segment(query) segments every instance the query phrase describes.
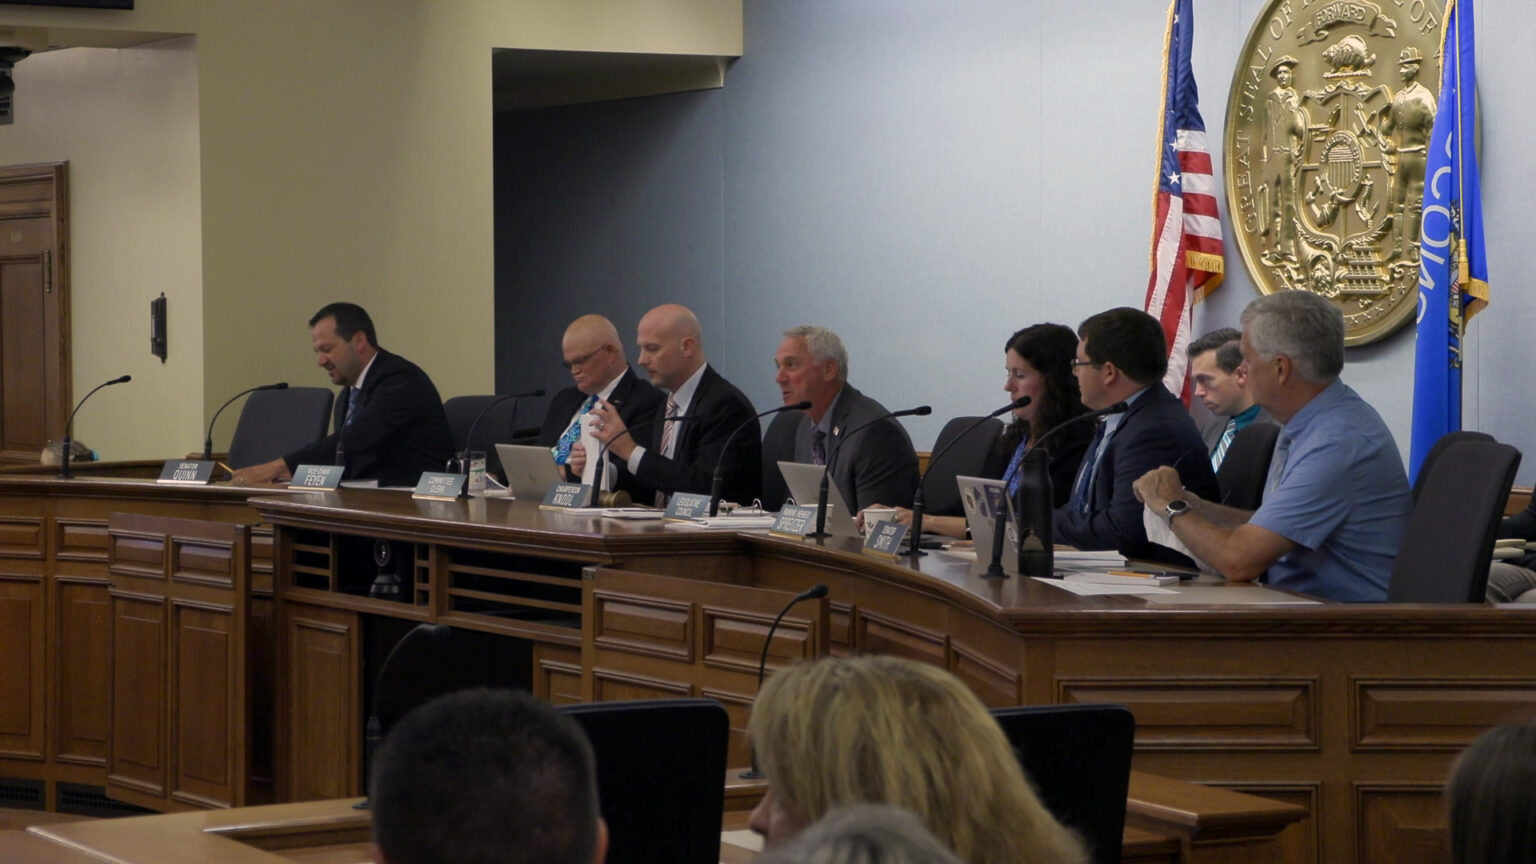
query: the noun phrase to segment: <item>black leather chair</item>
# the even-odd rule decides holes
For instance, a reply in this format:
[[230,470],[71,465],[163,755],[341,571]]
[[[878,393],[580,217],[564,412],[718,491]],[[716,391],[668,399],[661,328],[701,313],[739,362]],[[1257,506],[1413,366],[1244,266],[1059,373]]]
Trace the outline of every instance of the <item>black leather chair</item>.
[[1105,704],[999,707],[991,712],[1000,724],[1045,807],[1060,821],[1077,832],[1087,844],[1094,864],[1116,864],[1120,862],[1135,729],[1134,716],[1124,706]]
[[1389,603],[1483,603],[1495,538],[1521,456],[1517,448],[1494,441],[1462,438],[1448,443],[1432,464],[1427,457],[1419,475],[1421,490],[1415,504],[1393,569],[1388,591]]
[[1261,504],[1275,445],[1280,429],[1278,425],[1270,423],[1251,423],[1235,435],[1217,472],[1217,482],[1223,504],[1244,510],[1256,510]]
[[[789,496],[789,491],[778,465],[778,461],[795,461],[795,438],[799,425],[806,415],[799,411],[789,411],[775,415],[764,433],[761,462],[761,500],[765,510],[778,511]],[[803,504],[816,502],[798,502]]]
[[[513,442],[515,417],[519,398],[510,398],[497,404],[496,400],[504,398],[496,395],[469,395],[450,398],[443,403],[455,450],[479,450],[486,454],[488,472],[504,479],[504,475],[495,444]],[[474,429],[474,441],[467,441],[471,425],[485,412]]]
[[1457,441],[1495,441],[1494,437],[1486,433],[1467,430],[1461,430],[1448,433],[1437,440],[1426,454],[1413,483],[1412,493],[1414,501],[1418,501],[1421,495],[1425,478],[1448,446]]
[[983,476],[988,457],[1005,427],[1002,422],[981,423],[977,428],[964,431],[982,417],[955,417],[945,424],[934,443],[931,453],[937,454],[963,433],[965,437],[942,454],[937,464],[930,462],[923,483],[925,510],[927,514],[956,516],[963,515],[963,507],[955,478],[959,476]]
[[593,746],[596,756],[601,811],[611,833],[607,864],[647,864],[652,861],[673,864],[715,864],[719,862],[729,721],[723,705],[710,699],[665,699],[566,705],[560,709],[582,726]]
[[325,436],[328,432],[334,393],[331,389],[314,387],[290,387],[285,389],[258,391],[250,394],[242,409],[227,455],[227,464],[236,469],[268,462]]

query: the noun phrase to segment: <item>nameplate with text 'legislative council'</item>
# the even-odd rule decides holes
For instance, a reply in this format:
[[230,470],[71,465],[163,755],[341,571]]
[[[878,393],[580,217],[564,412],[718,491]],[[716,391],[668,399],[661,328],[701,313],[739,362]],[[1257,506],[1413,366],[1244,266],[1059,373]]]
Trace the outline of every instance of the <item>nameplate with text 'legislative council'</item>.
[[670,497],[663,519],[671,521],[688,521],[708,517],[711,495],[677,492]]

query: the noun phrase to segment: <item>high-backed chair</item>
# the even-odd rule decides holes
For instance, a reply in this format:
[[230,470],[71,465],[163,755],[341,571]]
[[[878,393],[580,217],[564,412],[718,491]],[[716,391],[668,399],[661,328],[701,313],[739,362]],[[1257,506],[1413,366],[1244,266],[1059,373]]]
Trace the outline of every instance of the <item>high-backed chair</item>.
[[[801,411],[790,411],[776,414],[764,433],[761,462],[761,500],[765,510],[776,511],[782,507],[789,495],[789,491],[778,465],[778,461],[795,461],[795,439],[799,425],[807,416]],[[816,502],[797,502],[801,504],[813,504]]]
[[310,387],[289,387],[281,390],[262,390],[251,393],[243,407],[228,452],[226,463],[237,469],[268,462],[327,435],[334,393],[330,388]]
[[1496,534],[1521,456],[1517,448],[1491,440],[1463,439],[1448,442],[1431,465],[1427,457],[1419,475],[1421,488],[1394,565],[1387,600],[1399,603],[1484,603],[1490,562]]
[[[453,397],[443,403],[455,449],[479,450],[486,454],[488,472],[499,477],[504,476],[495,444],[512,442],[514,438],[514,425],[518,399],[511,398],[497,404],[496,400],[504,398],[496,395],[470,395]],[[474,440],[466,442],[471,426],[482,412],[486,412],[474,429]]]
[[1078,832],[1088,846],[1094,864],[1119,864],[1121,853],[1135,729],[1134,716],[1124,706],[1103,704],[1006,707],[992,710],[1046,808],[1064,824]]
[[1244,510],[1256,510],[1262,501],[1274,448],[1280,429],[1278,425],[1270,423],[1251,423],[1235,435],[1217,472],[1217,482],[1223,504]]
[[719,861],[729,720],[723,705],[710,699],[661,699],[569,705],[560,709],[581,724],[595,750],[601,810],[610,832],[608,864],[641,864],[648,861],[675,864],[715,864]]
[[931,453],[938,454],[963,433],[965,437],[941,455],[936,466],[930,461],[923,483],[925,512],[934,515],[963,516],[963,508],[955,478],[959,476],[982,476],[990,452],[1004,429],[1002,422],[983,423],[968,432],[964,431],[982,417],[954,417],[944,425],[935,441]]
[[1419,500],[1424,484],[1425,478],[1448,446],[1457,441],[1495,441],[1494,437],[1486,433],[1468,430],[1460,430],[1447,433],[1435,442],[1425,455],[1413,484],[1412,493],[1415,503]]

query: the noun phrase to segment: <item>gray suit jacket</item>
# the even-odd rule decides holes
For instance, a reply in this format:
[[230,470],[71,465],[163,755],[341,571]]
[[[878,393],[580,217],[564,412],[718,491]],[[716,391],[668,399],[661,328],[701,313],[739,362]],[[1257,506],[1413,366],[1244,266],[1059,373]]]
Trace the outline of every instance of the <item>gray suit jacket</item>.
[[[833,478],[845,500],[854,511],[879,503],[910,508],[918,480],[917,458],[910,437],[898,420],[881,420],[856,433],[857,428],[889,413],[885,407],[846,383],[833,409],[832,436],[827,445]],[[765,444],[765,472],[778,473],[776,461],[780,459],[808,463],[812,461],[811,441],[814,425],[809,415],[802,412],[792,412],[774,424],[780,431],[771,430]],[[792,436],[781,427],[792,423]]]

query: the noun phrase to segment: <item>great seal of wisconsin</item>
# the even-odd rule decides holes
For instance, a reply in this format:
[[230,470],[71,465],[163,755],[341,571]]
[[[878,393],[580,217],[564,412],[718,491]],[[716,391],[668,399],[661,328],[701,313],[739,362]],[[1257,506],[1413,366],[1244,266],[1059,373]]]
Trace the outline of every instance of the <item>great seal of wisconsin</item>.
[[1224,142],[1226,194],[1237,242],[1250,275],[1263,293],[1301,289],[1329,298],[1342,312],[1346,325],[1346,345],[1360,345],[1384,338],[1412,317],[1417,305],[1420,217],[1426,154],[1435,116],[1443,3],[1429,0],[1272,0],[1255,22],[1238,61],[1228,102]]

